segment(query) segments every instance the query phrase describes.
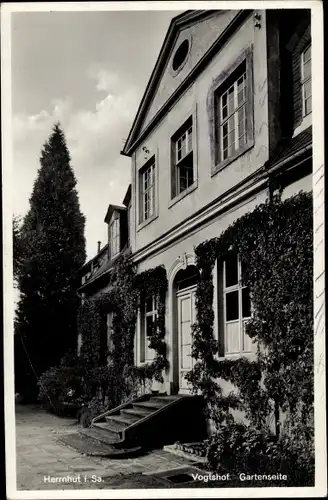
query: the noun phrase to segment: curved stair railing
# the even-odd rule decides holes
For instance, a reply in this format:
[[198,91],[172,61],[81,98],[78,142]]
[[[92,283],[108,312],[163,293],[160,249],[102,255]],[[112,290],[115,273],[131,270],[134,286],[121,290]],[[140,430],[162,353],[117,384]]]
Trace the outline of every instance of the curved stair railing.
[[182,398],[178,398],[173,400],[169,401],[164,405],[156,409],[156,408],[150,413],[141,418],[135,422],[133,422],[122,430],[122,439],[124,442],[125,438],[126,431],[131,431],[131,430],[139,425],[144,424],[146,421],[151,419],[170,407],[170,408],[174,405],[181,401]]
[[91,425],[96,422],[110,415],[120,411],[120,410],[125,408],[125,407],[129,406],[134,403],[139,402],[150,400],[151,394],[144,394],[142,395],[137,397],[133,399],[127,401],[116,407],[106,411],[103,413],[93,418],[91,422]]

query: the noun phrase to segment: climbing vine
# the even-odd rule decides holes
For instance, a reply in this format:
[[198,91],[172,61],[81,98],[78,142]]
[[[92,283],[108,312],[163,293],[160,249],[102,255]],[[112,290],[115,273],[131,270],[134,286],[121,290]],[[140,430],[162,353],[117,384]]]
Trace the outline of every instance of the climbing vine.
[[[303,423],[311,422],[313,415],[313,328],[312,289],[313,263],[312,228],[312,198],[310,194],[301,193],[285,201],[281,201],[279,197],[258,207],[235,222],[219,237],[204,242],[195,249],[197,266],[201,272],[196,293],[196,322],[193,328],[193,356],[196,360],[193,369],[186,375],[195,392],[201,391],[206,399],[208,413],[218,428],[223,423],[232,423],[234,419],[231,409],[242,409],[250,423],[259,429],[266,426],[268,416],[274,412],[276,419],[276,431],[278,432],[281,412],[287,412],[291,421],[299,417]],[[246,326],[246,332],[258,346],[257,361],[251,361],[244,357],[234,360],[218,360],[219,343],[214,337],[213,286],[213,269],[216,261],[222,262],[229,252],[236,252],[241,260],[243,272],[243,284],[249,288],[254,313]],[[237,391],[224,396],[219,382],[220,378],[233,383]]]
[[[130,396],[138,383],[146,384],[146,380],[154,380],[163,381],[162,373],[167,367],[165,336],[165,298],[167,287],[166,269],[159,267],[137,274],[134,265],[127,256],[120,256],[115,263],[112,271],[109,290],[86,302],[81,306],[79,318],[80,330],[83,340],[81,351],[81,359],[93,364],[92,378],[95,384],[102,386],[113,405],[121,404],[122,398]],[[149,346],[156,351],[154,360],[139,367],[134,367],[134,338],[138,307],[141,307],[148,296],[155,296],[157,311],[157,321],[149,338]],[[107,335],[107,326],[106,321],[108,313],[112,313],[112,348],[107,352],[101,345],[101,338]],[[100,352],[104,353],[100,363],[99,356]]]
[[134,288],[138,293],[138,306],[141,307],[147,297],[154,296],[157,312],[157,320],[153,326],[153,328],[149,343],[149,347],[157,352],[153,361],[135,369],[142,380],[155,378],[154,379],[163,383],[163,371],[168,368],[168,361],[166,356],[167,352],[165,340],[165,303],[167,288],[167,281],[166,270],[162,265],[155,268],[136,275],[134,282]]

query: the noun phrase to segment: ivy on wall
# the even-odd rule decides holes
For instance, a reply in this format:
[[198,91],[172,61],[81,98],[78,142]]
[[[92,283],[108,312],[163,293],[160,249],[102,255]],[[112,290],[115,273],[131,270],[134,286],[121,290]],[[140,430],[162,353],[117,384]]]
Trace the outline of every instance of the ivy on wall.
[[[257,428],[262,428],[266,425],[268,416],[274,412],[276,419],[276,431],[279,432],[279,417],[282,412],[287,412],[292,423],[296,417],[309,424],[313,416],[313,288],[312,195],[303,192],[283,202],[278,197],[257,207],[254,211],[243,216],[233,224],[219,237],[204,242],[195,249],[196,264],[201,273],[196,293],[196,322],[193,328],[193,356],[196,360],[193,369],[186,375],[195,392],[200,391],[206,399],[208,413],[218,428],[223,423],[232,423],[234,419],[231,409],[239,409],[244,411],[248,420]],[[244,357],[234,360],[218,360],[219,342],[214,337],[213,282],[213,269],[216,261],[221,262],[229,252],[236,252],[240,257],[243,269],[242,283],[249,288],[254,312],[246,327],[246,331],[258,346],[257,361],[251,361]],[[220,378],[229,381],[238,389],[224,396],[219,382]]]
[[136,368],[138,375],[143,381],[153,378],[159,382],[163,382],[163,371],[168,368],[167,351],[165,340],[165,306],[167,287],[168,286],[166,272],[164,266],[159,266],[155,268],[136,275],[134,282],[134,288],[138,294],[138,306],[142,307],[146,298],[154,295],[157,312],[157,319],[153,327],[153,331],[149,340],[149,347],[157,352],[153,361]]
[[[163,381],[162,373],[168,366],[166,355],[165,332],[165,298],[167,287],[166,271],[164,267],[159,267],[137,274],[133,263],[125,256],[120,256],[115,263],[111,277],[109,291],[87,301],[81,306],[79,314],[79,330],[82,336],[81,359],[89,366],[93,365],[92,378],[95,384],[103,388],[113,406],[120,404],[123,398],[129,396],[138,382],[145,385],[147,380],[154,380]],[[145,297],[155,295],[157,310],[157,322],[149,339],[149,346],[156,351],[154,360],[139,367],[134,367],[134,341],[137,313],[138,308],[143,304]],[[111,351],[106,352],[102,338],[106,338],[107,332],[107,317],[108,313],[112,313],[112,347]]]
[[[312,289],[313,263],[312,224],[312,198],[310,194],[301,193],[283,202],[277,197],[240,218],[218,237],[204,242],[195,249],[196,264],[200,272],[196,294],[196,322],[193,326],[193,345],[192,354],[195,359],[194,368],[186,375],[195,392],[201,392],[206,399],[208,415],[219,429],[222,424],[233,424],[234,416],[231,409],[242,410],[253,428],[266,429],[269,415],[275,414],[277,434],[279,430],[279,420],[282,412],[288,413],[291,427],[298,420],[311,427],[313,420],[313,330]],[[82,305],[80,316],[80,330],[85,341],[81,353],[93,362],[99,358],[101,341],[99,336],[106,326],[106,313],[113,312],[113,348],[110,354],[110,371],[105,360],[99,371],[102,375],[107,369],[107,388],[119,403],[123,393],[130,393],[126,381],[129,377],[133,380],[163,380],[163,371],[168,367],[165,339],[165,300],[167,289],[166,270],[160,266],[137,275],[132,262],[126,257],[119,257],[112,274],[110,291]],[[241,259],[243,271],[243,284],[249,288],[254,313],[246,326],[247,333],[258,346],[257,358],[254,362],[244,357],[234,360],[218,359],[219,341],[214,338],[213,281],[213,271],[216,261],[221,262],[229,252],[236,252]],[[155,295],[158,316],[157,322],[149,339],[149,347],[157,351],[154,360],[139,367],[134,367],[134,337],[138,308],[143,306],[145,297]],[[220,378],[231,382],[236,389],[228,394],[223,394],[220,384]]]

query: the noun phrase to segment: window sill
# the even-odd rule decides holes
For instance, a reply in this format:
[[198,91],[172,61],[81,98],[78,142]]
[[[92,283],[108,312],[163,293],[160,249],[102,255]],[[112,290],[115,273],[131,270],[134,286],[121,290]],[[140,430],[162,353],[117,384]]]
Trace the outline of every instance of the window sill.
[[254,352],[250,351],[245,351],[245,352],[226,354],[223,357],[222,355],[218,356],[217,360],[220,361],[231,360],[238,359],[242,357],[252,357],[257,355]]
[[254,139],[250,141],[241,149],[233,156],[228,158],[216,165],[216,166],[212,167],[211,173],[211,177],[212,177],[225,168],[230,164],[235,161],[241,156],[243,155],[253,147],[255,143]]
[[168,208],[170,208],[173,206],[186,196],[190,194],[192,192],[198,187],[198,183],[196,182],[195,182],[185,190],[180,193],[172,199],[169,203]]
[[155,220],[158,216],[159,215],[155,214],[154,215],[150,217],[150,218],[143,222],[139,224],[137,228],[137,232],[138,232],[144,228],[146,226]]
[[139,361],[139,364],[136,366],[142,367],[147,365],[148,364],[153,362],[155,358],[152,358],[154,359],[150,359],[145,361]]
[[293,136],[294,137],[301,133],[301,132],[305,130],[312,125],[312,113],[307,114],[309,115],[303,116],[301,123],[296,127],[294,131]]

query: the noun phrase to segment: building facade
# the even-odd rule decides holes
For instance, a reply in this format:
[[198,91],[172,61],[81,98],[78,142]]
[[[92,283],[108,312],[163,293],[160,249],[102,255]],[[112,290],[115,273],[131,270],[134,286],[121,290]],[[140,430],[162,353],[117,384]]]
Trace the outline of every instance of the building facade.
[[[172,20],[122,153],[131,158],[131,186],[123,208],[110,207],[106,218],[109,228],[109,243],[95,259],[108,255],[102,271],[85,281],[80,289],[81,293],[95,294],[104,290],[114,251],[128,248],[139,273],[163,264],[167,272],[168,286],[166,301],[166,341],[169,366],[162,385],[154,381],[153,388],[167,394],[188,393],[190,389],[184,376],[193,366],[191,326],[195,320],[195,294],[198,270],[195,266],[194,247],[207,240],[219,235],[240,217],[268,199],[279,189],[283,200],[301,191],[312,191],[311,66],[311,41],[310,10],[277,10],[211,10],[187,11]],[[222,347],[219,356],[223,358],[255,357],[256,347],[245,333],[245,324],[252,313],[248,290],[241,283],[241,268],[237,257],[216,265],[213,281],[214,288],[215,334]],[[135,339],[135,363],[139,366],[152,360],[155,354],[149,347],[147,333],[156,319],[156,302],[150,297],[138,311]],[[93,260],[84,266],[83,273],[90,267]],[[113,222],[120,216],[121,223]]]

